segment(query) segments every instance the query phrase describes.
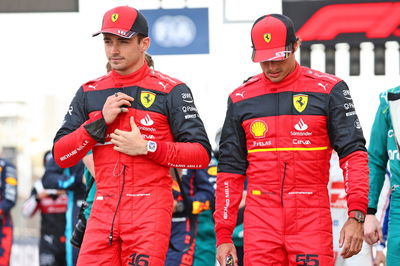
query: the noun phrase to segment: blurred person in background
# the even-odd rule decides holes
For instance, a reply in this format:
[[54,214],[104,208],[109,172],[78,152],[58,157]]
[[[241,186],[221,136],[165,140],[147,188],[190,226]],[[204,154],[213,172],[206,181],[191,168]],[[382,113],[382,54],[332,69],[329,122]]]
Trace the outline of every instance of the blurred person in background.
[[[67,266],[65,249],[66,241],[65,235],[66,215],[68,200],[65,190],[50,189],[46,189],[43,187],[42,180],[37,180],[32,189],[31,196],[24,203],[22,209],[23,216],[28,217],[32,217],[39,209],[41,214],[39,249],[39,266]],[[52,156],[50,151],[45,153],[43,160],[44,168],[47,165]]]
[[150,44],[147,22],[143,15],[136,9],[128,6],[120,6],[107,11],[104,15],[102,29],[95,36],[102,33],[103,37],[105,52],[112,69],[107,75],[85,83],[77,92],[65,117],[65,121],[54,139],[53,154],[58,164],[63,167],[68,167],[78,162],[92,149],[95,169],[96,195],[86,229],[77,265],[118,265],[125,264],[138,265],[142,264],[164,265],[171,229],[171,220],[173,204],[172,192],[172,179],[169,173],[170,167],[201,169],[209,164],[211,149],[204,126],[198,114],[190,89],[183,82],[151,69],[145,61],[145,53]]
[[17,199],[17,183],[18,185],[16,169],[8,160],[0,157],[0,178],[1,176],[0,185],[0,265],[9,265],[12,245],[13,239],[13,223],[11,215],[11,209],[15,206]]
[[400,131],[400,119],[398,115],[400,104],[400,85],[381,93],[379,96],[380,102],[371,131],[370,141],[368,150],[370,174],[370,186],[368,210],[365,227],[365,237],[367,242],[371,244],[379,242],[384,242],[380,223],[375,215],[377,211],[378,202],[385,179],[387,166],[391,174],[390,183],[391,194],[390,199],[390,206],[388,222],[388,231],[386,261],[388,266],[400,265],[400,169],[399,150],[398,150]]
[[[210,210],[205,210],[198,215],[198,226],[194,256],[194,266],[214,266],[216,261],[216,239],[214,225],[213,213],[215,209],[215,203],[214,200]],[[241,203],[239,205],[237,223],[232,236],[233,240],[238,256],[238,264],[239,266],[243,265],[243,216],[245,204],[245,200],[247,191],[244,189]],[[208,181],[212,184],[214,198],[216,184],[217,170],[219,151],[219,145],[222,127],[216,131],[215,142],[216,144],[212,154],[212,158],[207,168],[205,169],[195,170],[196,174],[207,177]]]
[[217,160],[215,157],[215,151],[214,151],[210,162],[207,168],[194,171],[198,174],[205,177],[211,185],[212,189],[213,200],[210,202],[212,203],[209,210],[205,210],[198,214],[197,220],[198,224],[197,229],[196,242],[194,254],[194,266],[214,266],[216,261],[216,252],[215,243],[216,245],[214,226],[214,221],[212,216],[215,208],[215,186],[217,171]]
[[79,161],[71,167],[67,168],[62,168],[56,164],[56,163],[52,155],[47,162],[45,169],[46,169],[41,181],[45,189],[50,189],[65,190],[67,194],[68,198],[67,210],[65,214],[66,219],[65,232],[66,242],[65,240],[66,250],[66,258],[67,266],[73,266],[77,264],[79,249],[73,246],[70,241],[74,227],[77,222],[80,208],[84,200],[85,192],[85,186],[83,182],[83,170],[84,166],[82,161]]
[[[193,265],[196,242],[197,224],[198,215],[205,211],[210,210],[214,203],[214,189],[208,178],[208,175],[204,169],[183,169],[179,171],[178,176],[171,170],[174,181],[172,188],[174,199],[170,245],[164,266],[176,266],[185,265],[189,266]],[[176,180],[180,177],[180,181]]]
[[342,249],[341,257],[348,258],[356,254],[361,250],[363,239],[363,225],[368,203],[368,168],[365,141],[348,87],[344,81],[334,76],[301,66],[297,62],[294,54],[300,45],[291,19],[281,14],[270,14],[258,18],[250,31],[253,45],[253,62],[259,63],[262,71],[231,93],[228,100],[228,107],[221,137],[216,194],[215,228],[217,239],[217,258],[221,265],[225,266],[227,257],[232,255],[235,266],[237,262],[236,250],[232,242],[232,233],[237,221],[237,212],[242,196],[246,177],[248,181],[244,222],[244,265],[333,265],[334,259],[329,194],[327,188],[332,149],[338,153],[346,184],[348,213],[349,217],[341,230],[339,242]]

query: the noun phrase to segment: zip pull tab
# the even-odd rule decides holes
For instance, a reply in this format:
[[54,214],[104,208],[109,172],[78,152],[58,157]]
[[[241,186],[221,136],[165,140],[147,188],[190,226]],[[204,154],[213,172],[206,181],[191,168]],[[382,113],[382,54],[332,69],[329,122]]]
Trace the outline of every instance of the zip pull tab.
[[119,173],[116,172],[120,161],[120,159],[118,159],[118,160],[115,164],[112,172],[113,174],[113,176],[117,177],[121,175],[124,171],[125,170],[125,166],[126,165],[122,164],[122,167]]
[[109,244],[111,247],[113,239],[112,232],[112,230],[109,235]]

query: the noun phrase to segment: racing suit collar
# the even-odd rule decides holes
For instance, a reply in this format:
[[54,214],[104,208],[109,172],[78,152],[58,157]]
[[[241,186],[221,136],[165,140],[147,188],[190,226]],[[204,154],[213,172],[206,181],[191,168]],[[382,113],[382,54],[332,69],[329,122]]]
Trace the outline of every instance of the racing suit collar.
[[294,70],[280,82],[272,82],[262,73],[261,75],[263,79],[269,88],[270,87],[279,88],[286,87],[291,84],[297,81],[301,73],[301,68],[297,61],[296,60],[296,65]]
[[125,84],[129,82],[130,83],[136,83],[140,81],[147,76],[150,70],[150,69],[147,63],[145,62],[141,68],[134,72],[130,74],[126,75],[122,75],[113,70],[109,73],[111,73],[111,76],[117,86],[119,85],[117,84]]

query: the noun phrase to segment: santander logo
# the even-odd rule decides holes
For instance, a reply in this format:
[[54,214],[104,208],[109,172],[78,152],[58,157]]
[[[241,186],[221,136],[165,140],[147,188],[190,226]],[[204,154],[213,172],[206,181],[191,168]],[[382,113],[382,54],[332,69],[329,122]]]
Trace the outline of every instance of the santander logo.
[[300,121],[296,124],[295,124],[294,128],[299,131],[303,131],[307,129],[308,129],[308,125],[306,124],[305,123],[301,118]]
[[147,113],[146,116],[140,120],[140,123],[145,126],[150,126],[154,124],[154,122]]

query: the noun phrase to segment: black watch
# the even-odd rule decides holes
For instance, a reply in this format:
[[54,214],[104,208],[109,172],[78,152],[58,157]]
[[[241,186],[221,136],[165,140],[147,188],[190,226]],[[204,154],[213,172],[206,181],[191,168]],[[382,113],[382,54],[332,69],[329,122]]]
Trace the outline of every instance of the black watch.
[[184,203],[183,201],[177,201],[176,204],[175,208],[176,212],[183,212],[185,208]]
[[362,212],[358,210],[354,210],[349,213],[349,218],[353,218],[354,219],[358,222],[360,223],[364,223],[365,221],[365,214]]

